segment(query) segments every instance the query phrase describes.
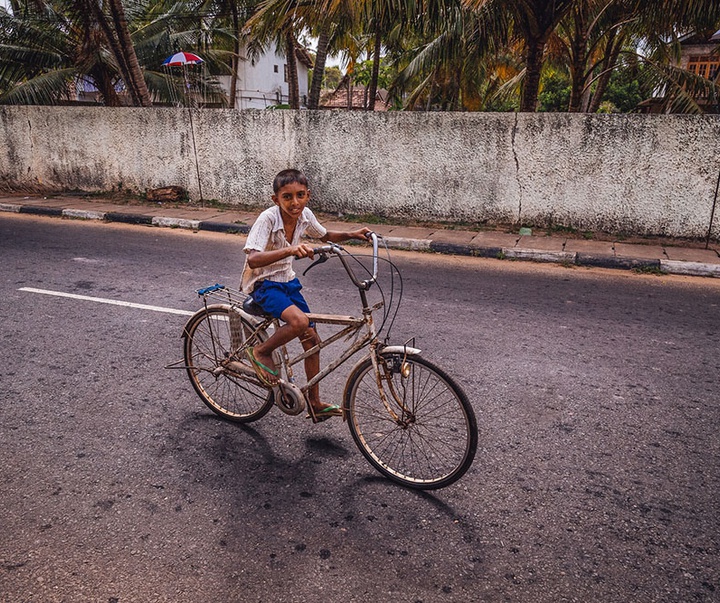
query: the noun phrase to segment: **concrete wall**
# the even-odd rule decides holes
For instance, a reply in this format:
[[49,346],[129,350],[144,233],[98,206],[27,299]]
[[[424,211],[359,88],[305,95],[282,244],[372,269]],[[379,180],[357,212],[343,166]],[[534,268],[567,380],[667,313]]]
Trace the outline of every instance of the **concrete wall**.
[[[720,166],[720,118],[712,116],[319,112],[104,108],[0,107],[0,188],[102,191],[121,188],[137,191],[173,184],[188,188],[192,198],[199,198],[198,171],[204,199],[263,206],[269,202],[270,183],[276,171],[288,167],[302,168],[310,178],[316,207],[325,211],[456,221],[508,222],[679,236],[703,237],[707,234]],[[720,234],[720,216],[716,216],[713,236]]]

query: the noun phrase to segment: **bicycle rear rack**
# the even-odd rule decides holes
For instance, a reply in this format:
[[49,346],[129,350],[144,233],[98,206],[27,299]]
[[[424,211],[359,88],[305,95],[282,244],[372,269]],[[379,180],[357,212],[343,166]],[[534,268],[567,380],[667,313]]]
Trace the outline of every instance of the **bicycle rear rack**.
[[[197,295],[202,298],[205,311],[207,311],[209,305],[216,303],[229,305],[234,309],[242,309],[244,301],[249,297],[241,291],[221,284],[217,284],[206,287],[196,290]],[[231,323],[231,328],[234,332],[233,339],[240,336],[241,325],[239,321],[237,325],[234,324],[234,318],[239,317],[239,314],[231,313],[230,317]],[[164,368],[169,369],[187,369],[184,359],[169,364]]]
[[216,284],[211,286],[199,289],[196,291],[199,297],[202,297],[206,306],[208,302],[226,303],[232,306],[236,306],[241,308],[248,296],[238,289],[231,288],[225,285]]

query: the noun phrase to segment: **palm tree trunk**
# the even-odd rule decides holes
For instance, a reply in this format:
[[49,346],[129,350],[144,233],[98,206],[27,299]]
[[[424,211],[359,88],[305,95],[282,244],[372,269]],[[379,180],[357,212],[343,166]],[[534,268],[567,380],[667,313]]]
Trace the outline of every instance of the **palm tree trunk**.
[[140,101],[139,94],[133,83],[128,67],[125,56],[122,52],[119,42],[115,33],[111,27],[97,0],[88,0],[87,5],[95,18],[112,52],[115,57],[123,79],[134,106],[140,106]]
[[113,20],[121,52],[128,69],[128,73],[132,86],[136,91],[140,106],[149,106],[152,104],[142,71],[139,65],[129,32],[127,20],[121,0],[109,0],[108,2]]
[[327,56],[330,38],[330,23],[327,22],[322,24],[318,39],[317,51],[308,101],[308,109],[314,110],[319,108],[319,103],[322,87],[322,83]]
[[237,3],[237,0],[230,0],[230,6],[232,17],[234,39],[233,44],[233,55],[231,60],[232,70],[230,84],[230,107],[234,109],[237,103],[237,91],[240,45],[240,27]]
[[120,106],[120,101],[114,87],[112,79],[105,70],[97,69],[92,72],[93,79],[103,99],[105,106],[112,107],[116,107]]
[[519,112],[535,112],[536,110],[539,92],[539,88],[545,45],[545,38],[532,38],[526,40],[527,45],[526,60],[526,71],[525,80]]
[[369,93],[368,111],[375,111],[375,100],[377,95],[377,91],[379,75],[381,47],[381,32],[379,22],[376,22],[375,33],[374,57],[369,89]]
[[288,26],[285,34],[287,67],[288,73],[289,105],[291,109],[300,109],[299,94],[299,83],[297,71],[297,62],[295,50],[295,38],[291,26]]
[[616,64],[626,36],[624,35],[616,36],[613,34],[606,48],[606,58],[601,64],[602,72],[597,81],[594,93],[588,107],[588,112],[593,113],[597,112],[601,103]]
[[587,57],[587,32],[585,16],[581,8],[575,9],[573,35],[570,46],[570,54],[571,90],[568,108],[568,112],[579,112],[581,109],[582,97],[585,86],[586,78],[585,68]]

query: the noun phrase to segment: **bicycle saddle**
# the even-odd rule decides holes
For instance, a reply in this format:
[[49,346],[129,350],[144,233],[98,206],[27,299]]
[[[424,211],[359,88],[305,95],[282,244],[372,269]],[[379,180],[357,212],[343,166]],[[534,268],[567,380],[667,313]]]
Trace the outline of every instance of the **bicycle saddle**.
[[254,300],[251,296],[248,296],[243,303],[242,310],[251,315],[256,316],[267,318],[271,316],[264,311]]

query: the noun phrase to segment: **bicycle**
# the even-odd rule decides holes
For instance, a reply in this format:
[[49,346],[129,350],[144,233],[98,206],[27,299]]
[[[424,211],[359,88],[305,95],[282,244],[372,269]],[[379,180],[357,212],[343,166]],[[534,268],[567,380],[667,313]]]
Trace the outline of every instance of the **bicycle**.
[[[361,350],[369,348],[349,372],[341,406],[354,442],[372,466],[391,480],[415,489],[434,489],[448,486],[462,477],[473,463],[478,441],[476,418],[465,393],[447,373],[423,357],[412,340],[400,345],[389,345],[378,338],[394,308],[393,322],[402,296],[402,281],[399,270],[390,260],[378,256],[379,236],[372,232],[372,273],[358,258],[339,245],[331,244],[313,249],[318,258],[305,272],[330,258],[338,258],[360,295],[362,317],[309,313],[309,319],[317,324],[333,325],[339,330],[312,348],[291,358],[286,345],[276,350],[275,364],[279,371],[280,381],[273,387],[263,385],[247,360],[245,350],[268,337],[267,329],[279,327],[278,320],[263,313],[250,297],[224,285],[217,284],[197,291],[204,306],[189,318],[184,328],[184,367],[197,394],[212,411],[230,421],[246,423],[260,419],[275,405],[288,415],[298,415],[307,407],[313,421],[317,422],[305,397],[308,390]],[[355,340],[334,360],[322,368],[317,376],[302,386],[296,385],[293,368],[296,364],[343,338]],[[391,283],[389,301],[378,283],[378,259],[388,262]],[[349,259],[355,260],[369,274],[366,280],[358,280]],[[370,306],[368,292],[374,284],[380,292],[381,300]],[[380,329],[376,328],[372,314],[385,307]],[[395,304],[395,275],[399,282],[400,294]]]

